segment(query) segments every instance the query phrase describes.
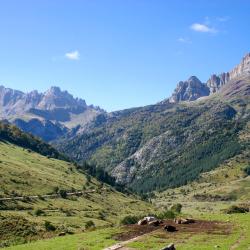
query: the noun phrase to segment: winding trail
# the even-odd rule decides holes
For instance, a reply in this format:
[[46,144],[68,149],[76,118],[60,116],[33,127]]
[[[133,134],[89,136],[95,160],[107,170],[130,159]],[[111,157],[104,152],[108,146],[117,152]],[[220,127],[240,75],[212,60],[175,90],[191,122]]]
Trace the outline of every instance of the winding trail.
[[230,247],[230,250],[232,250],[237,249],[242,240],[246,239],[245,238],[245,235],[242,233],[235,243]]
[[132,250],[131,248],[127,248],[126,245],[139,239],[150,233],[146,233],[142,235],[141,235],[125,241],[120,242],[114,245],[104,249],[102,250]]
[[[59,198],[61,197],[60,194],[56,193],[54,194],[44,195],[40,195],[24,196],[8,197],[0,198],[0,201],[4,202],[5,201],[10,201],[21,200],[30,199],[47,198]],[[94,193],[98,191],[96,189],[92,189],[92,190],[81,191],[71,192],[67,192],[67,196],[81,195],[90,193]],[[100,190],[106,190],[105,188],[104,188]],[[99,190],[101,189],[97,189]]]

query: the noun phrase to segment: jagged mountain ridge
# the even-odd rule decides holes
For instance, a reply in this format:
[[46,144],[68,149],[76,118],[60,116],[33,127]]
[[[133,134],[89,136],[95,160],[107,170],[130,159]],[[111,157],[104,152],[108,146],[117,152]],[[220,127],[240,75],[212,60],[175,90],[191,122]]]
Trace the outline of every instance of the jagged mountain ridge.
[[[204,98],[196,98],[195,92],[191,92],[193,97],[190,102],[181,102],[181,100],[174,102],[168,100],[157,104],[139,108],[135,108],[101,115],[94,120],[83,133],[76,136],[66,138],[57,145],[60,150],[80,162],[87,160],[99,167],[105,169],[115,177],[118,182],[126,185],[138,192],[142,192],[184,185],[198,177],[200,173],[214,169],[224,161],[237,154],[246,146],[249,150],[249,145],[242,141],[240,134],[249,134],[248,130],[250,114],[250,74],[248,70],[249,65],[247,61],[246,67],[239,66],[230,80],[220,86],[216,92]],[[192,77],[188,84],[202,84],[196,77]]]
[[28,93],[24,93],[20,91],[0,86],[0,120],[7,120],[13,123],[26,132],[29,132],[40,137],[46,141],[50,141],[59,138],[69,131],[70,129],[79,125],[83,126],[94,118],[98,114],[104,112],[103,110],[90,104],[89,107],[83,99],[75,98],[66,91],[61,91],[60,87],[52,87],[44,93],[39,93],[36,90]]
[[180,81],[177,86],[172,95],[167,101],[175,103],[182,101],[193,101],[201,97],[205,97],[217,92],[225,85],[229,82],[236,79],[240,76],[243,77],[250,73],[250,52],[243,57],[243,58],[239,65],[238,65],[233,69],[229,72],[225,72],[218,75],[214,74],[210,77],[206,83],[202,83],[196,76],[192,76],[186,81]]

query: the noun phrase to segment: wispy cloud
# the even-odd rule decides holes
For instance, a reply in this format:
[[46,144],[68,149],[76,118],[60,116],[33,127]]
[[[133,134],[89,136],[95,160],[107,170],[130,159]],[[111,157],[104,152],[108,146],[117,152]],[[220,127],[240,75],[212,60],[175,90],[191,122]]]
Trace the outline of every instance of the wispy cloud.
[[229,21],[230,17],[228,16],[221,16],[223,17],[218,17],[217,18],[216,17],[217,21],[221,22],[225,22]]
[[193,42],[188,38],[180,37],[176,40],[181,43],[191,44]]
[[219,31],[217,30],[216,29],[205,24],[197,23],[195,23],[191,25],[190,28],[195,31],[197,32],[206,33],[216,33]]
[[70,60],[79,60],[80,58],[80,54],[78,50],[74,50],[76,51],[72,51],[65,54],[65,57]]

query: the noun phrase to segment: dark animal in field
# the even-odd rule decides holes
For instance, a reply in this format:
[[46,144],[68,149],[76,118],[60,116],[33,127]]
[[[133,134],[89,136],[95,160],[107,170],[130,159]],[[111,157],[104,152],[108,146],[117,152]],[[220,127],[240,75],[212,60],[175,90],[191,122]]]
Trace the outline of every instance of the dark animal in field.
[[169,232],[173,232],[177,231],[176,227],[169,225],[167,225],[164,227],[164,231],[165,230]]

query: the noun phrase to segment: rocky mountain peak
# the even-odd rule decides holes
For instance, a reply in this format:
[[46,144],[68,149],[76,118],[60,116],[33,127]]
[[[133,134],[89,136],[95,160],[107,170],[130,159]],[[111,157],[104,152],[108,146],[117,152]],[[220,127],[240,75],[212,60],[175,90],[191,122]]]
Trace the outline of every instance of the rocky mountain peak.
[[213,74],[209,79],[207,82],[207,86],[208,86],[210,90],[210,94],[217,92],[223,85],[227,84],[230,80],[234,80],[235,78],[250,74],[250,53],[247,53],[243,58],[239,64],[229,72],[223,73],[219,75],[217,75]]
[[86,108],[86,106],[87,106],[85,101],[81,99],[75,98],[70,94],[66,91],[61,91],[60,87],[52,86],[50,89],[45,92],[39,104],[38,105],[39,109],[48,110],[52,110],[56,108],[78,108],[76,107]]
[[192,101],[197,99],[203,96],[205,96],[209,94],[209,90],[206,85],[201,82],[196,76],[192,76],[186,81],[180,81],[177,86],[172,95],[169,99],[169,102],[173,103],[181,101]]
[[3,87],[5,86],[0,86],[0,117],[3,119],[10,116],[16,115],[20,115],[33,109],[38,110],[50,111],[58,109],[73,110],[77,110],[79,113],[88,108],[95,109],[95,107],[91,106],[87,106],[85,100],[79,98],[75,98],[70,94],[66,91],[62,91],[59,87],[52,86],[50,89],[43,93],[40,93],[36,90],[32,91],[28,93],[24,93],[20,91]]
[[229,73],[230,77],[230,79],[234,79],[235,78],[243,75],[247,75],[250,74],[250,53],[247,53],[243,58],[240,64],[239,64]]
[[235,79],[239,77],[243,77],[249,75],[250,75],[250,53],[247,53],[236,67],[229,72],[225,72],[218,75],[214,74],[210,77],[206,83],[202,83],[196,76],[192,76],[186,81],[182,81],[177,84],[177,86],[172,95],[167,101],[174,103],[181,101],[193,101],[203,96],[207,96],[217,92],[221,89],[221,87],[225,85],[230,81]]

